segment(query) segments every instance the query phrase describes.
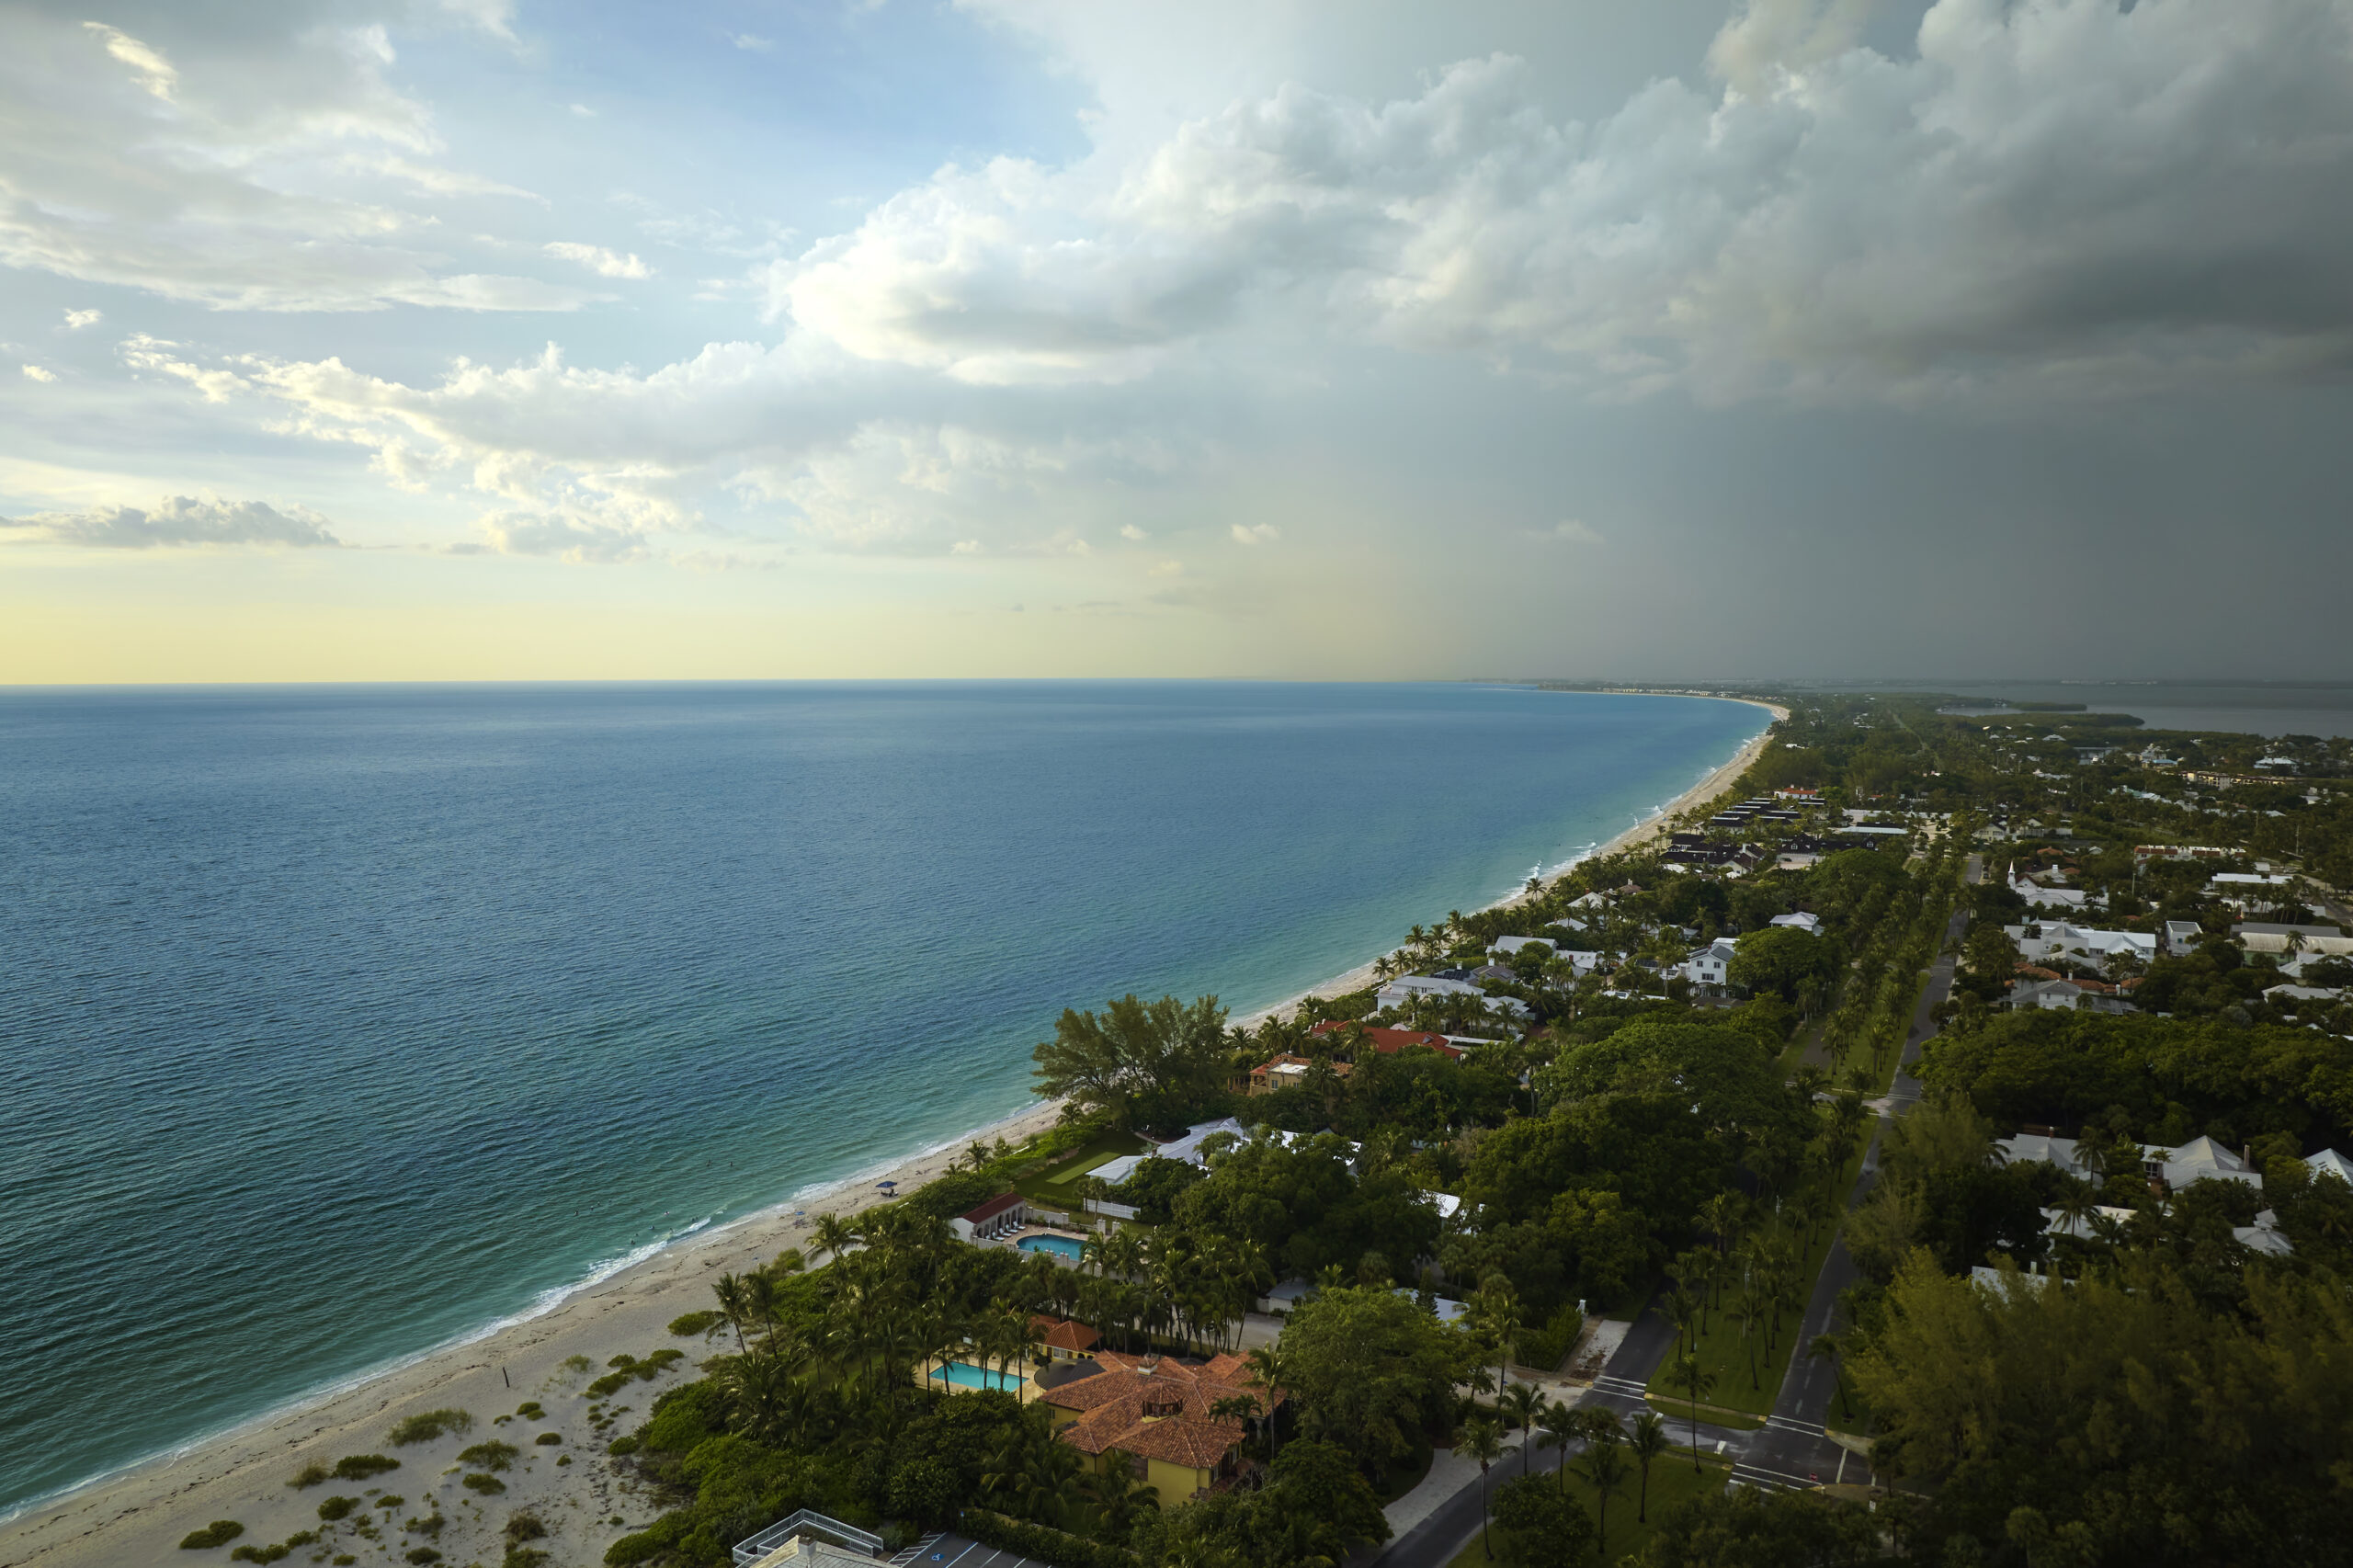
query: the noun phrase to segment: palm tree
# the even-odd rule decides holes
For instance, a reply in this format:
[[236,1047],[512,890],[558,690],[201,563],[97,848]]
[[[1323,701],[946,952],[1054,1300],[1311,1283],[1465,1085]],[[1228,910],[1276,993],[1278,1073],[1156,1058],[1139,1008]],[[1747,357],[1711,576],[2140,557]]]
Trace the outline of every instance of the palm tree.
[[1599,1527],[1597,1551],[1598,1555],[1607,1534],[1607,1507],[1610,1495],[1621,1487],[1626,1475],[1627,1461],[1619,1441],[1612,1437],[1597,1441],[1587,1450],[1580,1465],[1581,1477],[1594,1488],[1598,1506]]
[[1756,1329],[1765,1323],[1766,1310],[1756,1290],[1745,1289],[1735,1299],[1732,1308],[1733,1317],[1747,1352],[1752,1379],[1752,1389],[1762,1391],[1757,1369],[1755,1340]]
[[1679,1284],[1667,1293],[1664,1304],[1668,1316],[1677,1332],[1677,1354],[1684,1354],[1687,1341],[1690,1338],[1697,1303],[1690,1292]]
[[1688,1395],[1690,1405],[1691,1449],[1695,1472],[1699,1470],[1699,1443],[1696,1417],[1696,1405],[1700,1397],[1712,1392],[1717,1376],[1700,1365],[1696,1358],[1688,1355],[1679,1358],[1669,1370],[1669,1383]]
[[732,1327],[738,1341],[739,1354],[749,1355],[743,1328],[750,1314],[744,1278],[732,1274],[724,1274],[716,1285],[714,1290],[719,1309]]
[[1829,1360],[1833,1364],[1835,1383],[1839,1396],[1842,1410],[1848,1418],[1852,1418],[1851,1404],[1844,1381],[1841,1362],[1847,1349],[1847,1337],[1836,1333],[1826,1332],[1815,1336],[1809,1344],[1807,1356]]
[[1481,1413],[1464,1424],[1459,1441],[1459,1451],[1477,1460],[1481,1467],[1483,1481],[1483,1512],[1482,1539],[1483,1550],[1491,1559],[1493,1554],[1487,1535],[1487,1506],[1490,1500],[1487,1480],[1490,1464],[1501,1452],[1501,1437],[1497,1424],[1492,1416]]
[[1148,1510],[1157,1510],[1160,1505],[1156,1491],[1136,1479],[1130,1456],[1123,1450],[1110,1448],[1101,1455],[1097,1470],[1085,1478],[1084,1484],[1095,1502],[1099,1525],[1114,1540],[1125,1540],[1138,1515]]
[[1647,1481],[1654,1462],[1665,1455],[1671,1446],[1663,1417],[1654,1411],[1644,1410],[1633,1418],[1627,1446],[1640,1470],[1640,1488],[1637,1523],[1646,1523]]
[[824,1253],[832,1262],[839,1260],[847,1247],[858,1238],[855,1229],[836,1213],[828,1212],[820,1215],[814,1222],[812,1238],[813,1251]]
[[[1565,1403],[1555,1401],[1548,1404],[1537,1418],[1537,1425],[1544,1435],[1538,1446],[1556,1448],[1562,1451],[1556,1469],[1556,1480],[1565,1468],[1567,1446],[1581,1434],[1583,1429],[1578,1412]],[[1565,1491],[1565,1483],[1561,1481],[1562,1491]]]
[[1533,1430],[1536,1419],[1545,1407],[1546,1400],[1540,1390],[1528,1383],[1511,1383],[1503,1388],[1498,1403],[1507,1426],[1518,1429],[1523,1435],[1523,1476],[1527,1475],[1529,1451],[1534,1445],[1527,1439]]
[[1275,1428],[1274,1415],[1282,1399],[1281,1390],[1288,1369],[1286,1358],[1277,1344],[1268,1344],[1250,1349],[1245,1359],[1251,1381],[1263,1391],[1267,1411],[1267,1419],[1270,1458],[1279,1440]]

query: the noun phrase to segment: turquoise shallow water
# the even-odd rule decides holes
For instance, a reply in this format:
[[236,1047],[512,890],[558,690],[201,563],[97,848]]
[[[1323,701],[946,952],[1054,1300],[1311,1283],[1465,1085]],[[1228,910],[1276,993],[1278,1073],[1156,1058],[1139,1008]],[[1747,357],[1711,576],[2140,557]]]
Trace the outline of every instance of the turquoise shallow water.
[[1027,1103],[1028,1051],[1061,1009],[1126,992],[1217,992],[1238,1012],[1270,1003],[1366,959],[1433,915],[1485,903],[1679,793],[1762,727],[1760,710],[1734,703],[1458,687],[1138,683],[0,690],[0,1215],[1,1511],[524,1312],[689,1229],[805,1193],[1016,1111]]

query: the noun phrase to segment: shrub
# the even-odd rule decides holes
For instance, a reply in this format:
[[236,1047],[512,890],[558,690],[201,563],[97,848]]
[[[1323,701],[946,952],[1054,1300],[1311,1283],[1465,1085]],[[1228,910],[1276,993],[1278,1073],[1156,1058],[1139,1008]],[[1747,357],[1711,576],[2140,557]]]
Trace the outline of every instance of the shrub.
[[642,1360],[624,1353],[614,1357],[608,1364],[613,1369],[589,1384],[585,1392],[593,1399],[600,1400],[618,1392],[632,1380],[651,1381],[675,1363],[685,1358],[685,1352],[667,1346],[656,1350]]
[[688,1312],[672,1321],[668,1326],[668,1332],[676,1337],[690,1337],[699,1335],[707,1335],[725,1321],[724,1313],[714,1310]]
[[383,1455],[366,1454],[344,1457],[335,1463],[332,1472],[334,1479],[358,1482],[400,1468],[400,1461]]
[[377,1498],[371,1506],[384,1508],[388,1510],[396,1509],[405,1505],[405,1497],[392,1494],[384,1494]]
[[1019,1553],[1051,1568],[1142,1568],[1142,1558],[1127,1549],[1082,1538],[1061,1530],[983,1510],[967,1508],[961,1516],[961,1531],[978,1543]]
[[545,1414],[540,1403],[534,1401],[529,1401],[518,1406],[516,1415],[529,1420],[538,1421],[545,1418]]
[[430,1539],[438,1539],[447,1521],[438,1509],[430,1517],[420,1519],[412,1517],[404,1524],[404,1532],[419,1534]]
[[307,1464],[286,1483],[291,1488],[301,1489],[322,1483],[331,1478],[331,1471],[325,1467],[316,1462]]
[[461,1484],[468,1489],[486,1495],[502,1494],[507,1490],[506,1484],[492,1474],[474,1472],[464,1475]]
[[504,1530],[505,1540],[511,1545],[544,1538],[550,1533],[544,1523],[535,1512],[526,1509],[517,1511],[510,1516]]
[[180,1543],[181,1550],[205,1550],[223,1545],[244,1533],[244,1526],[235,1520],[215,1520],[202,1528],[189,1533]]
[[318,1517],[324,1522],[334,1522],[346,1517],[360,1506],[360,1500],[347,1496],[333,1495],[324,1500],[318,1506]]
[[421,1568],[425,1565],[441,1562],[442,1554],[432,1548],[419,1547],[409,1550],[405,1555],[405,1561]]
[[473,1465],[483,1471],[505,1471],[510,1469],[515,1459],[519,1457],[520,1449],[502,1441],[493,1440],[474,1445],[461,1451],[458,1457],[460,1463]]
[[535,1439],[535,1444],[539,1446],[556,1446],[561,1444],[563,1440],[559,1433],[550,1431],[540,1434]]
[[472,1415],[464,1411],[453,1409],[438,1409],[405,1417],[392,1428],[388,1439],[392,1446],[405,1446],[435,1440],[449,1432],[464,1433],[473,1425]]
[[264,1564],[274,1562],[290,1554],[290,1549],[281,1543],[263,1547],[250,1544],[236,1548],[231,1554],[231,1561],[243,1561]]
[[335,1556],[332,1561],[335,1568],[349,1568],[358,1561],[355,1554],[345,1553]]

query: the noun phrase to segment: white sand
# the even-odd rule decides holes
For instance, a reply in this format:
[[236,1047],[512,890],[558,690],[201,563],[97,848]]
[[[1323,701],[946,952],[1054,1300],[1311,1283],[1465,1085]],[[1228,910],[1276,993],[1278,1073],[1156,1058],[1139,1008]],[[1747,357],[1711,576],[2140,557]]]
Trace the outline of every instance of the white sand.
[[[188,1450],[84,1487],[0,1525],[0,1568],[143,1563],[222,1564],[235,1545],[269,1545],[302,1529],[324,1529],[315,1508],[328,1495],[359,1496],[369,1486],[406,1499],[375,1543],[356,1537],[349,1518],[332,1528],[327,1544],[367,1563],[402,1564],[410,1547],[433,1545],[451,1566],[498,1561],[506,1520],[517,1507],[534,1506],[552,1533],[539,1544],[559,1563],[593,1564],[615,1538],[648,1524],[659,1512],[603,1454],[581,1391],[620,1352],[641,1358],[667,1345],[686,1350],[689,1358],[653,1383],[632,1382],[607,1404],[631,1409],[606,1437],[631,1429],[661,1392],[679,1382],[708,1350],[701,1338],[676,1340],[665,1329],[673,1318],[713,1306],[712,1283],[808,1240],[792,1211],[852,1213],[881,1199],[874,1178],[861,1177],[816,1199],[780,1207],[691,1238],[574,1295],[543,1314],[426,1357],[356,1387],[258,1420]],[[907,1187],[934,1177],[973,1135],[1018,1141],[1054,1123],[1060,1106],[1040,1106],[900,1165],[887,1175]],[[481,1499],[461,1485],[457,1452],[489,1437],[522,1448],[503,1495]],[[303,1465],[365,1452],[392,1455],[402,1468],[364,1483],[333,1482],[297,1492],[284,1484]],[[388,1447],[385,1434],[404,1415],[441,1407],[463,1408],[476,1418],[472,1432],[400,1449]],[[244,1523],[246,1533],[218,1550],[181,1552],[176,1544],[188,1532],[222,1517]],[[438,1540],[401,1534],[402,1520],[431,1516],[437,1505],[448,1522]],[[529,1399],[541,1403],[548,1419],[491,1424]],[[562,1445],[544,1449],[532,1441],[540,1431],[559,1432]],[[575,1355],[594,1364],[586,1373],[563,1367]],[[307,1566],[313,1546],[283,1561]]]
[[[851,1213],[881,1200],[874,1178],[864,1177],[801,1205],[785,1205],[686,1241],[566,1299],[548,1312],[429,1356],[357,1386],[265,1417],[178,1454],[149,1462],[36,1506],[0,1526],[0,1568],[225,1562],[233,1545],[275,1543],[301,1529],[324,1529],[333,1553],[355,1553],[362,1564],[402,1564],[411,1546],[432,1544],[450,1565],[497,1561],[506,1519],[519,1507],[532,1506],[552,1533],[539,1544],[559,1563],[596,1563],[614,1539],[648,1524],[660,1512],[602,1452],[582,1390],[620,1352],[642,1358],[666,1345],[687,1349],[689,1358],[653,1383],[632,1382],[606,1405],[629,1409],[607,1437],[629,1430],[659,1393],[689,1374],[704,1342],[672,1338],[665,1327],[675,1317],[712,1307],[711,1283],[807,1241],[792,1211]],[[1608,854],[1663,832],[1677,814],[1723,790],[1749,766],[1767,742],[1762,735],[1674,802],[1596,851]],[[1020,1140],[1054,1123],[1060,1106],[1043,1105],[896,1167],[886,1175],[910,1188],[937,1176],[972,1135]],[[483,1499],[461,1486],[458,1451],[491,1437],[522,1448],[503,1494]],[[328,1495],[358,1496],[370,1488],[405,1499],[371,1542],[352,1532],[353,1519],[323,1528],[315,1508]],[[403,1467],[362,1483],[335,1482],[296,1492],[285,1483],[302,1466],[362,1453],[390,1453]],[[385,1435],[404,1415],[444,1406],[466,1409],[476,1418],[472,1432],[394,1450]],[[246,1529],[231,1546],[182,1553],[176,1547],[186,1533],[222,1517],[237,1519]],[[1285,1003],[1361,989],[1373,980],[1370,962]],[[402,1534],[400,1523],[438,1511],[448,1522],[437,1540]],[[491,1424],[529,1399],[541,1403],[547,1419]],[[546,1430],[561,1434],[561,1446],[541,1448],[531,1439]],[[574,1356],[593,1364],[585,1373],[564,1366]],[[284,1561],[307,1565],[315,1546]]]

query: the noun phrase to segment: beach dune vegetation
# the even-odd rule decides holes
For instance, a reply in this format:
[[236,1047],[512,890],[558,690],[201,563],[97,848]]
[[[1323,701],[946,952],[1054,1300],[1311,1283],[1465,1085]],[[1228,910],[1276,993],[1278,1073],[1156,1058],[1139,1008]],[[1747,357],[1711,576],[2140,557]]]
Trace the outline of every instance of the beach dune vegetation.
[[485,1472],[472,1472],[463,1476],[461,1484],[467,1489],[484,1494],[503,1494],[507,1489],[505,1483],[494,1476]]
[[560,1445],[563,1439],[560,1434],[552,1431],[540,1433],[534,1440],[537,1446],[551,1447]]
[[491,1440],[474,1445],[461,1451],[458,1456],[459,1462],[490,1471],[504,1471],[511,1469],[513,1462],[520,1454],[520,1449],[503,1441]]
[[213,1521],[202,1528],[189,1533],[179,1543],[181,1550],[206,1550],[224,1545],[244,1533],[244,1527],[239,1521],[224,1519]]
[[405,1417],[392,1429],[387,1439],[392,1446],[409,1446],[436,1440],[449,1433],[463,1433],[471,1429],[474,1420],[469,1413],[462,1410],[443,1408],[421,1413]]
[[399,1460],[381,1454],[348,1455],[337,1460],[331,1472],[334,1479],[358,1482],[401,1468]]
[[324,1522],[335,1522],[349,1516],[353,1511],[360,1506],[360,1499],[341,1495],[332,1495],[319,1503],[317,1510],[318,1517]]

